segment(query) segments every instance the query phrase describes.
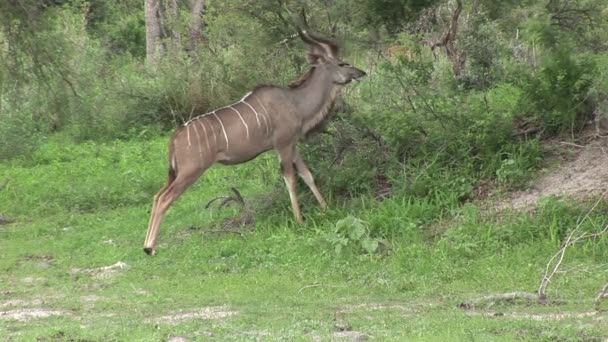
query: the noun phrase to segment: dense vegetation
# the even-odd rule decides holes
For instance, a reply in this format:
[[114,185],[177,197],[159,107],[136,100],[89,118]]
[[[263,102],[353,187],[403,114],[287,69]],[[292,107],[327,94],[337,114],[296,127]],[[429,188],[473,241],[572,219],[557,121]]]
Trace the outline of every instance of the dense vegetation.
[[[340,193],[359,194],[372,191],[374,176],[389,176],[400,192],[425,196],[440,187],[460,189],[459,197],[466,198],[479,179],[497,180],[503,184],[519,185],[541,160],[537,138],[559,133],[579,131],[594,111],[601,114],[607,106],[607,11],[602,1],[506,1],[499,4],[489,1],[465,1],[453,33],[451,27],[457,1],[378,1],[360,0],[306,3],[313,26],[324,32],[332,32],[346,47],[346,58],[372,74],[363,84],[348,90],[345,96],[348,110],[341,110],[336,121],[309,152],[318,160],[328,161],[318,173],[322,175],[333,174],[340,179],[325,182]],[[203,39],[193,52],[186,41],[166,34],[166,53],[156,66],[146,66],[145,25],[142,2],[64,1],[42,2],[22,0],[1,5],[7,20],[3,20],[1,29],[4,45],[1,54],[0,159],[27,158],[52,135],[59,132],[72,141],[105,141],[155,135],[196,114],[230,102],[260,83],[287,84],[306,69],[303,43],[293,37],[293,17],[301,4],[295,1],[244,3],[237,1],[209,1],[203,15]],[[179,7],[180,13],[165,25],[176,36],[188,36],[188,9]],[[420,165],[430,160],[435,161],[427,172],[436,182],[421,173]]]
[[[42,297],[49,307],[69,309],[73,316],[0,326],[0,335],[19,340],[160,340],[179,335],[201,340],[209,330],[221,338],[246,339],[249,328],[267,332],[276,340],[330,335],[330,331],[356,329],[380,338],[454,339],[602,340],[608,333],[601,320],[566,318],[568,322],[526,322],[515,316],[505,318],[504,323],[464,314],[455,304],[482,294],[522,289],[534,292],[545,264],[574,226],[590,232],[608,223],[604,203],[587,217],[587,204],[548,199],[526,214],[504,212],[495,218],[485,213],[474,200],[503,191],[524,187],[547,157],[542,141],[555,135],[573,138],[597,115],[608,113],[608,6],[603,0],[456,0],[206,1],[200,18],[192,16],[193,1],[159,1],[169,14],[162,22],[161,54],[152,59],[146,48],[145,1],[56,0],[0,0],[0,225],[7,216],[14,223],[0,226],[0,291],[0,311],[10,307],[2,296],[33,300]],[[300,188],[306,220],[303,228],[294,224],[275,156],[268,154],[240,167],[212,169],[170,210],[163,228],[160,256],[145,259],[141,250],[150,202],[166,177],[166,144],[172,128],[196,114],[230,103],[259,84],[287,84],[307,70],[305,46],[294,34],[293,18],[304,6],[312,28],[336,38],[344,48],[344,59],[369,72],[366,80],[348,87],[326,131],[313,136],[301,147],[332,207],[322,213],[305,187]],[[568,256],[576,270],[552,284],[567,302],[545,310],[580,310],[607,279],[605,237],[576,245]],[[191,322],[154,323],[160,312],[225,304],[240,312],[239,317],[201,327]],[[202,210],[208,199],[228,192],[233,185],[245,195],[245,209]],[[111,264],[121,259],[131,266],[120,278],[100,278],[72,270]],[[348,329],[336,327],[341,307],[384,302],[390,310],[370,314],[347,312]],[[202,19],[200,35],[192,33],[194,19]],[[93,293],[99,297],[93,305],[83,298]],[[45,281],[19,281],[33,275]]]

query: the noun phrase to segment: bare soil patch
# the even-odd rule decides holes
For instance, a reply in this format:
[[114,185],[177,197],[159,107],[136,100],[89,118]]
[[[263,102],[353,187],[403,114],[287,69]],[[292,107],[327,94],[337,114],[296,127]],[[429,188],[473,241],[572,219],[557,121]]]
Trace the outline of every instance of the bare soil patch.
[[206,307],[189,311],[181,311],[176,312],[154,319],[155,323],[160,323],[177,324],[185,321],[198,319],[202,320],[219,319],[239,314],[236,310],[231,310],[226,306],[215,306],[213,307]]
[[32,300],[16,299],[7,299],[9,300],[0,301],[0,308],[18,307],[31,306],[36,306],[40,305],[44,302],[43,301],[39,299]]
[[331,340],[334,341],[367,341],[370,337],[370,336],[362,332],[356,331],[340,331],[332,334]]
[[407,306],[403,304],[396,304],[374,303],[364,303],[362,304],[346,305],[336,312],[345,313],[356,311],[367,311],[388,310],[395,310],[411,312],[415,311],[411,306]]
[[40,318],[44,318],[52,316],[68,316],[72,314],[68,311],[62,310],[57,310],[42,308],[29,308],[27,309],[17,309],[5,311],[0,311],[0,319],[11,320],[23,321],[27,321],[31,319]]
[[583,199],[603,193],[608,187],[608,138],[595,138],[587,136],[581,136],[578,143],[573,143],[562,141],[552,141],[549,145],[560,152],[567,151],[567,155],[560,155],[567,160],[558,163],[559,165],[549,168],[535,181],[531,185],[529,189],[512,193],[508,199],[497,204],[495,209],[514,209],[518,210],[534,208],[542,197],[553,196],[558,196],[566,198]]
[[538,321],[551,320],[561,320],[573,318],[574,319],[591,318],[596,321],[602,321],[607,319],[606,315],[594,310],[589,311],[577,312],[556,312],[534,313],[510,312],[488,311],[467,311],[467,315],[497,318],[509,318],[534,320]]

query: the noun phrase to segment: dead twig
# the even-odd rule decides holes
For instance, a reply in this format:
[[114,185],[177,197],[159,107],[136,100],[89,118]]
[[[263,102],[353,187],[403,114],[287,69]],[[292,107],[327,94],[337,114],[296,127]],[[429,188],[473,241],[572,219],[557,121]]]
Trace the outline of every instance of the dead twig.
[[523,299],[531,301],[535,301],[538,300],[538,295],[533,293],[517,291],[511,292],[484,296],[472,299],[461,303],[458,306],[463,309],[468,310],[472,309],[476,307],[482,303],[487,303],[491,305],[495,304],[497,302],[512,301],[518,299]]
[[569,142],[561,141],[560,144],[571,146],[579,148],[585,148],[585,146]]
[[126,263],[119,261],[112,265],[94,268],[85,268],[81,269],[75,268],[71,270],[72,275],[73,274],[80,273],[99,273],[118,270],[120,269],[124,269],[130,267]]
[[7,185],[9,181],[9,178],[6,178],[0,186],[0,191],[2,191]]
[[546,295],[546,290],[552,278],[557,272],[563,261],[567,248],[572,245],[582,240],[593,238],[597,237],[608,232],[608,224],[600,232],[594,233],[590,233],[584,232],[575,237],[575,235],[584,222],[588,219],[590,215],[604,198],[608,192],[606,189],[593,206],[589,209],[585,215],[572,230],[564,240],[559,250],[550,258],[548,262],[538,290],[538,299],[541,304],[545,304],[547,300]]
[[[2,214],[0,214],[0,225],[7,224],[14,222],[14,219],[13,219]],[[0,185],[0,191],[2,191],[6,187],[9,182],[9,178],[6,178]]]
[[206,204],[205,209],[208,209],[211,205],[211,204],[217,200],[222,199],[222,201],[218,207],[220,210],[223,206],[232,201],[236,202],[243,206],[245,205],[244,199],[240,193],[236,188],[232,187],[231,189],[235,195],[233,196],[228,195],[222,196],[218,196],[212,199]]
[[15,220],[11,218],[4,215],[0,214],[0,225],[6,224],[13,223]]
[[290,41],[295,39],[298,38],[298,34],[296,33],[288,36],[282,40],[278,43],[276,44],[280,46],[282,45],[285,45]]
[[203,233],[216,234],[234,234],[238,235],[243,238],[243,231],[241,230],[229,229],[203,229],[202,227],[190,226],[186,229],[193,231],[199,231]]
[[594,302],[594,307],[596,311],[601,311],[600,308],[600,306],[603,300],[607,298],[608,298],[608,283],[606,283],[599,292]]
[[431,45],[431,51],[436,58],[435,51],[436,47],[444,47],[448,58],[452,63],[453,72],[455,77],[460,77],[464,67],[466,58],[466,54],[462,51],[458,50],[455,44],[456,38],[458,31],[458,21],[463,8],[462,0],[456,0],[456,6],[453,11],[450,22],[441,39]]
[[315,283],[317,284],[313,284],[305,286],[299,289],[298,293],[300,293],[304,290],[308,288],[323,286],[323,284],[319,283]]
[[333,288],[343,288],[346,286],[330,285],[319,283],[313,283],[315,284],[307,285],[299,289],[298,293],[300,293],[304,290],[308,288],[319,287],[321,286]]

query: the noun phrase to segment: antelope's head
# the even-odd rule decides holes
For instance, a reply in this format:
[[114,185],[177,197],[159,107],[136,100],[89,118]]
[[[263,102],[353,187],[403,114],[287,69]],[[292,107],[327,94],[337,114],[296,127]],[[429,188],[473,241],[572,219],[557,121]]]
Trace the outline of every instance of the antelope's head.
[[365,72],[341,60],[339,56],[339,47],[333,40],[323,37],[311,31],[306,22],[304,12],[302,12],[300,23],[297,25],[298,33],[302,40],[309,45],[308,60],[310,64],[326,72],[335,84],[344,85],[349,83],[354,80],[356,81],[366,76]]

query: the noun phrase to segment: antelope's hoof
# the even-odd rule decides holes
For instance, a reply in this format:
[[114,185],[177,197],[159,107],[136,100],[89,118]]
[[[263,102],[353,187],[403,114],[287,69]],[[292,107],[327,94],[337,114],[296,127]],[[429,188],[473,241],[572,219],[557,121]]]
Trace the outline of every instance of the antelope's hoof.
[[154,248],[144,248],[144,252],[149,255],[152,256],[154,256],[156,253]]

